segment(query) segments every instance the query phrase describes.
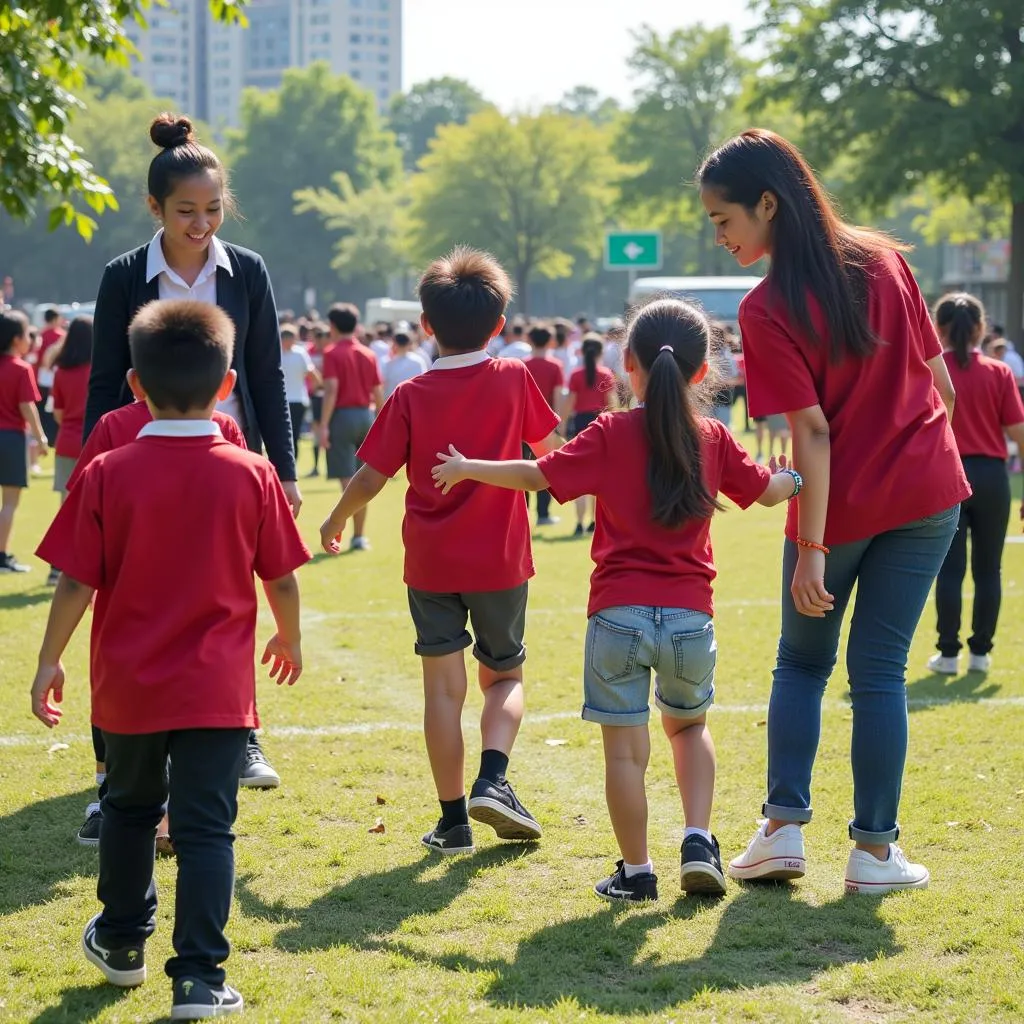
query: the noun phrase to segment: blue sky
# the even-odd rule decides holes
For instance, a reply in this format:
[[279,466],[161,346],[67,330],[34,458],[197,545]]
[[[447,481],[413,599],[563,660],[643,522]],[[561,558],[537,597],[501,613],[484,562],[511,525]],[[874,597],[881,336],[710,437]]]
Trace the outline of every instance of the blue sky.
[[748,29],[751,23],[746,0],[404,0],[403,87],[443,74],[466,79],[503,109],[531,109],[555,101],[575,85],[587,84],[626,102],[633,92],[625,61],[632,48],[630,30],[646,23],[661,32],[703,20],[707,24],[731,23],[739,29]]

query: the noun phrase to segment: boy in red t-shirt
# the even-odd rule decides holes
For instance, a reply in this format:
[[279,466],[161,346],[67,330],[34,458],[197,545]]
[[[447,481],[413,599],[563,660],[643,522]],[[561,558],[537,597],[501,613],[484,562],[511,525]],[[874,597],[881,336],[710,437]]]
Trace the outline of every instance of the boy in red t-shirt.
[[[512,286],[503,268],[489,255],[461,246],[429,267],[419,288],[424,333],[436,339],[440,356],[427,372],[400,384],[378,415],[358,453],[363,464],[320,531],[326,552],[337,554],[346,520],[367,504],[404,465],[408,480],[403,536],[405,547],[405,580],[424,677],[426,746],[442,810],[439,822],[421,841],[440,854],[471,853],[475,847],[468,817],[490,824],[502,839],[536,840],[542,829],[516,797],[505,777],[510,753],[523,717],[523,641],[528,580],[533,574],[527,507],[523,495],[475,485],[450,498],[435,488],[430,472],[438,451],[450,442],[470,444],[493,458],[519,458],[524,442],[539,456],[562,444],[554,429],[559,422],[521,361],[489,358],[485,347],[503,328]],[[466,804],[461,716],[468,685],[463,651],[474,642],[465,625],[472,622],[484,705],[481,718],[482,750],[480,771]]]
[[[273,679],[293,685],[301,673],[298,587],[294,571],[309,558],[271,463],[224,441],[211,417],[216,402],[232,392],[233,325],[218,307],[191,301],[152,302],[138,312],[129,330],[133,371],[154,417],[134,442],[96,458],[83,472],[41,544],[38,554],[61,570],[32,688],[32,712],[50,728],[59,723],[65,673],[60,658],[95,593],[90,660],[93,722],[103,730],[108,790],[103,801],[98,892],[104,910],[89,921],[83,936],[84,955],[115,985],[131,988],[145,981],[145,942],[155,929],[154,834],[168,802],[179,864],[173,949],[165,970],[173,983],[172,1019],[216,1016],[242,1009],[242,997],[226,983],[222,963],[230,953],[224,930],[230,911],[234,872],[232,825],[236,816],[238,779],[250,731],[256,725],[254,660],[257,597],[252,574],[260,576],[278,629],[262,655]],[[171,581],[153,601],[153,578]]]
[[[530,328],[527,336],[533,353],[525,362],[525,366],[534,379],[552,410],[557,412],[564,387],[565,379],[562,364],[547,352],[553,337],[552,329],[544,324],[537,324]],[[555,525],[560,519],[550,515],[551,493],[544,489],[537,494],[537,526]],[[523,456],[528,458],[531,453],[526,449]]]

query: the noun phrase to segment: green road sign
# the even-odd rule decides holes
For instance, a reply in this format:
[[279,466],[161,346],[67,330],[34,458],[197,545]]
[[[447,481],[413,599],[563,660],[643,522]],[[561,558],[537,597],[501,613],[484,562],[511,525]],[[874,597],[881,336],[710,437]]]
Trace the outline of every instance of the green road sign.
[[660,231],[623,231],[621,232],[607,232],[605,242],[605,268],[609,270],[657,270],[662,268],[662,239]]

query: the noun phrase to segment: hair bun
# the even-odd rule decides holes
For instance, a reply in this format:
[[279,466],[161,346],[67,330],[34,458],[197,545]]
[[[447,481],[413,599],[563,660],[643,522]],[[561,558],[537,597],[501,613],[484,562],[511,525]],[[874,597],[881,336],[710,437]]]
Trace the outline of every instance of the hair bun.
[[159,147],[166,150],[191,143],[195,141],[193,126],[189,118],[168,113],[164,113],[157,116],[151,124],[150,135],[152,142]]

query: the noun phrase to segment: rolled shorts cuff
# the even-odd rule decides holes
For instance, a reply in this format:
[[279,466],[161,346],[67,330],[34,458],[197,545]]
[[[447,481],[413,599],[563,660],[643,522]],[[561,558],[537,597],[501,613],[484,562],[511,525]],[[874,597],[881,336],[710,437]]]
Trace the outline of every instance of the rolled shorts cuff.
[[515,654],[503,659],[496,659],[484,653],[478,645],[473,645],[473,654],[475,659],[483,665],[493,671],[498,672],[510,671],[522,665],[526,660],[527,654],[525,645]]
[[799,823],[807,823],[811,821],[813,812],[811,808],[797,808],[771,804],[767,802],[762,806],[762,814],[767,818],[779,821]]
[[848,830],[851,841],[874,845],[883,845],[897,841],[900,834],[900,829],[898,824],[892,829],[882,832],[871,832],[856,827],[853,821],[850,821]]
[[473,639],[468,631],[464,631],[462,635],[454,639],[432,644],[423,644],[417,640],[414,645],[415,654],[422,657],[439,657],[465,650],[473,644]]
[[649,706],[641,711],[633,712],[607,712],[596,709],[584,704],[582,708],[582,718],[587,721],[591,721],[603,725],[623,727],[645,725],[649,722],[650,710]]
[[699,704],[692,708],[675,706],[665,701],[656,688],[654,697],[655,703],[662,713],[670,717],[682,720],[696,719],[705,714],[714,702],[714,688],[712,687],[706,698]]

